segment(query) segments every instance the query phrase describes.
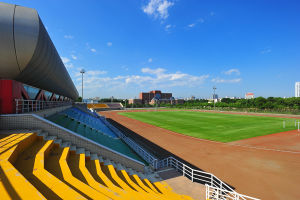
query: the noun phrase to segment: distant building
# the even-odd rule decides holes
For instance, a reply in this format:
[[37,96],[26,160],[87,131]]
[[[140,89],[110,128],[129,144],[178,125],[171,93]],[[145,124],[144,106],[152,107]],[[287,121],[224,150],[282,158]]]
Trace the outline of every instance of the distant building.
[[254,93],[248,92],[250,93],[246,93],[245,95],[245,99],[253,99],[254,97]]
[[300,82],[296,82],[295,85],[295,97],[300,97]]
[[142,100],[140,99],[129,99],[128,102],[130,104],[142,104]]
[[159,90],[152,90],[154,91],[146,92],[141,92],[139,95],[139,99],[129,99],[129,104],[133,103],[146,104],[152,104],[150,105],[159,104],[163,104],[161,103],[170,104],[183,104],[185,100],[181,99],[175,99],[172,95],[172,93],[163,93]]
[[159,90],[152,90],[154,91],[146,92],[141,92],[139,95],[139,99],[141,99],[143,104],[150,104],[151,100],[154,98],[155,98],[161,101],[164,100],[168,100],[169,102],[172,97],[172,93],[163,93]]
[[149,104],[152,105],[157,104],[155,103],[160,104],[164,104],[162,103],[174,105],[179,104],[184,104],[185,100],[183,99],[176,99],[172,97],[173,98],[167,99],[159,99],[161,100],[154,98],[152,99]]

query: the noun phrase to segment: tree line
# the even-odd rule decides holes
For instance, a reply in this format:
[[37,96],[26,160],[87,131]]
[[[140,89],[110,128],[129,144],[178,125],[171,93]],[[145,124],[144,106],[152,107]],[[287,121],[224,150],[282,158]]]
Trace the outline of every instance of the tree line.
[[267,98],[261,97],[250,99],[238,99],[222,98],[221,101],[214,103],[204,99],[196,100],[190,100],[181,105],[163,105],[166,107],[188,108],[203,109],[213,109],[214,107],[221,110],[234,110],[257,111],[262,111],[289,112],[296,113],[300,112],[300,98],[298,97],[285,98],[277,97],[269,97]]
[[[175,105],[167,104],[162,103],[157,105],[141,104],[130,104],[126,103],[126,107],[129,108],[156,107],[178,108],[191,109],[206,109],[210,110],[214,108],[220,110],[234,110],[259,112],[263,112],[296,113],[300,113],[300,97],[283,98],[279,97],[269,97],[267,98],[261,97],[250,99],[238,99],[222,98],[221,101],[214,103],[206,99],[187,100],[184,104],[179,104]],[[126,102],[122,102],[124,107]]]

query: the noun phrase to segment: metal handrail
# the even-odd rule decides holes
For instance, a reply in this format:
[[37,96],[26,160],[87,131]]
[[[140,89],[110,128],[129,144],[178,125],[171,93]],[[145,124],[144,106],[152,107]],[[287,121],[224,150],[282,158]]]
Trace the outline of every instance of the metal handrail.
[[72,104],[72,102],[66,101],[47,101],[33,100],[15,99],[16,105],[16,114],[29,112],[33,112],[46,109],[58,107],[70,105]]
[[217,200],[224,200],[222,199],[231,200],[259,200],[259,199],[245,195],[238,193],[234,191],[234,192],[226,190],[206,184],[206,199]]
[[242,195],[233,190],[232,187],[227,184],[221,180],[211,173],[206,172],[194,169],[173,157],[169,157],[162,160],[158,161],[157,166],[157,168],[172,167],[183,174],[184,177],[190,178],[192,182],[197,181],[205,183],[205,184],[211,186],[209,187],[217,188],[223,192],[230,193],[232,193],[239,197],[239,199],[244,200],[250,199],[253,200],[258,200],[257,198],[249,197],[245,195]]

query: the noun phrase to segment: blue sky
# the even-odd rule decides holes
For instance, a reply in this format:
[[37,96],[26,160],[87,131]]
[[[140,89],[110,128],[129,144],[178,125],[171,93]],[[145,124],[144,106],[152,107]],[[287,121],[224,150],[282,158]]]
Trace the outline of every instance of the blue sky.
[[253,92],[257,96],[294,96],[294,81],[300,81],[300,1],[280,0],[184,0],[90,0],[86,1],[68,0],[18,0],[12,1],[4,0],[8,3],[13,3],[37,9],[41,18],[45,25],[76,86],[81,94],[81,77],[79,72],[82,67],[86,70],[84,86],[85,97],[108,97],[112,96],[122,98],[138,97],[139,92],[157,89],[167,92],[173,92],[174,97],[188,97],[193,95],[199,98],[211,97],[213,85],[217,86],[217,92],[221,97],[230,96],[236,96],[243,97],[246,92]]

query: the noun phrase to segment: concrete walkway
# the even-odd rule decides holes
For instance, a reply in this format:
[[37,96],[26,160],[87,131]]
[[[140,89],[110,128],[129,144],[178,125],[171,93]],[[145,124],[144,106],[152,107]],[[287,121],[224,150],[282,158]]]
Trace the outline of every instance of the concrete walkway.
[[173,189],[176,193],[181,194],[187,195],[191,197],[196,200],[201,200],[205,199],[205,186],[201,184],[193,182],[187,178],[182,176],[182,175],[173,168],[166,168],[158,171],[157,172],[163,180],[169,184]]

